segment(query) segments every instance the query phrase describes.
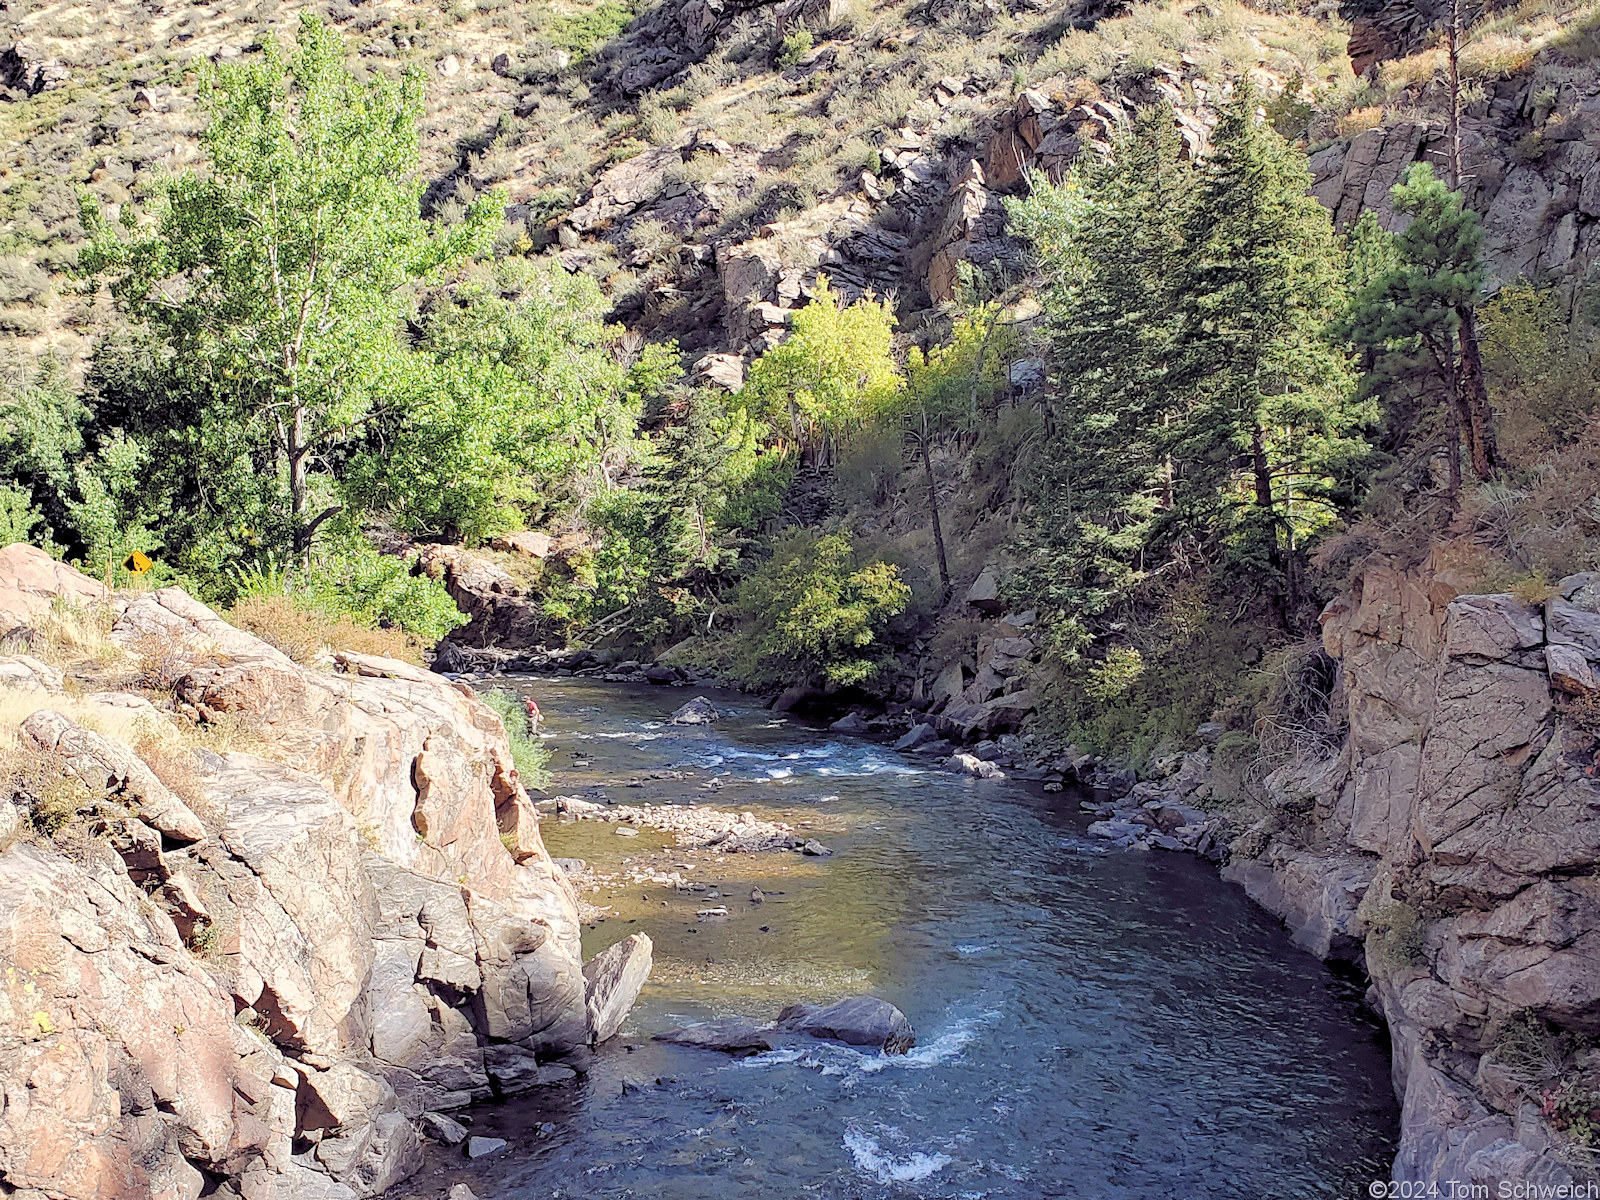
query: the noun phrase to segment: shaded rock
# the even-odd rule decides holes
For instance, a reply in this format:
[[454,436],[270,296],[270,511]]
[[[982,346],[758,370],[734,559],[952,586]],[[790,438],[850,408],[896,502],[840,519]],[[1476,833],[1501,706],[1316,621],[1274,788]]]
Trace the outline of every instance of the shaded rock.
[[1581,697],[1600,693],[1600,684],[1585,654],[1575,646],[1551,643],[1545,647],[1546,666],[1552,688]]
[[425,1112],[419,1120],[424,1131],[435,1140],[447,1145],[458,1145],[467,1138],[468,1131],[466,1127],[442,1113]]
[[970,586],[965,595],[965,603],[988,614],[998,614],[1003,607],[998,577],[993,568],[986,568]]
[[802,1033],[855,1046],[864,1046],[882,1049],[887,1054],[905,1054],[916,1042],[910,1022],[897,1007],[879,998],[868,996],[855,996],[826,1005],[803,1003],[788,1006],[779,1013],[777,1029]]
[[670,718],[671,723],[682,725],[700,725],[713,723],[720,718],[720,714],[706,697],[696,697],[677,709]]
[[898,751],[904,751],[913,750],[922,745],[938,739],[938,733],[933,725],[928,723],[920,723],[896,740],[892,748]]
[[655,1040],[677,1045],[724,1052],[738,1057],[768,1051],[772,1047],[762,1028],[751,1021],[740,1018],[724,1018],[695,1024],[653,1035]]
[[618,1032],[651,971],[653,949],[651,939],[643,933],[635,933],[599,953],[585,965],[583,972],[586,984],[586,1006],[590,1039],[595,1044],[608,1040]]
[[864,735],[870,732],[870,728],[866,720],[856,713],[849,713],[830,724],[828,728],[833,732],[855,735]]
[[833,851],[815,839],[806,839],[798,848],[801,853],[806,856],[830,856]]

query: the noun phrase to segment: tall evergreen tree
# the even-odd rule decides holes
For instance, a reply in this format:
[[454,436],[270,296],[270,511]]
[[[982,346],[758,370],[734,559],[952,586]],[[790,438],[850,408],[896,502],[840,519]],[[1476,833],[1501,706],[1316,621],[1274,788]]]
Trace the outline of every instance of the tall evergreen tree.
[[1091,160],[1060,185],[1041,184],[1029,199],[1011,206],[1015,226],[1033,242],[1050,285],[1047,298],[1052,365],[1051,440],[1036,478],[1038,557],[1047,589],[1074,607],[1097,611],[1138,577],[1161,517],[1172,505],[1173,465],[1159,442],[1175,411],[1172,369],[1181,317],[1178,265],[1183,259],[1195,171],[1184,159],[1169,106],[1142,111],[1117,139],[1108,161]]
[[[1486,276],[1482,261],[1483,233],[1476,213],[1465,207],[1460,194],[1436,177],[1430,164],[1417,163],[1390,193],[1396,211],[1412,218],[1405,230],[1389,239],[1389,263],[1372,274],[1355,298],[1346,327],[1353,340],[1369,348],[1376,358],[1422,355],[1445,407],[1449,432],[1445,446],[1450,462],[1451,492],[1455,491],[1461,477],[1460,446],[1464,433],[1476,474],[1489,479],[1498,467],[1494,422],[1483,381],[1471,319]],[[1382,238],[1369,230],[1369,240]]]
[[1249,483],[1250,507],[1238,513],[1236,549],[1283,580],[1289,609],[1295,602],[1294,552],[1298,538],[1329,519],[1330,493],[1367,448],[1358,427],[1373,416],[1371,407],[1354,399],[1354,380],[1345,354],[1329,337],[1346,281],[1329,213],[1308,194],[1310,177],[1303,154],[1257,116],[1258,96],[1245,81],[1222,116],[1188,219],[1180,277],[1181,325],[1175,354],[1185,410],[1161,441],[1182,467],[1179,502],[1196,522],[1221,520],[1240,497],[1232,482],[1242,461]]

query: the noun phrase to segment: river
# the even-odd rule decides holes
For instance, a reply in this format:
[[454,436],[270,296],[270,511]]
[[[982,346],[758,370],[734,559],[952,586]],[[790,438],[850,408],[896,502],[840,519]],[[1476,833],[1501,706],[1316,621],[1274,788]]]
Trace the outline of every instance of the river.
[[[559,680],[516,680],[542,707],[557,793],[622,803],[709,803],[795,824],[833,849],[832,856],[686,854],[652,831],[624,838],[608,823],[544,821],[547,848],[617,879],[585,897],[610,911],[584,935],[586,957],[638,929],[655,940],[656,968],[622,1035],[603,1048],[586,1078],[473,1113],[473,1132],[508,1137],[510,1150],[475,1163],[443,1150],[404,1194],[435,1197],[451,1182],[467,1182],[483,1200],[638,1197],[650,1200],[836,1200],[917,1196],[961,1198],[1354,1197],[1387,1172],[1398,1124],[1384,1036],[1353,985],[1292,945],[1281,926],[1194,856],[1112,851],[1089,837],[1073,791],[1048,796],[1031,784],[961,779],[867,741],[839,736],[761,709],[747,697],[706,693],[726,714],[714,727],[673,727],[663,719],[694,692]],[[769,1019],[787,1002],[867,992],[892,1000],[916,1026],[917,1048],[897,1059],[818,1042],[741,1059],[651,1042],[652,1032],[729,1013]],[[698,893],[650,881],[671,873],[706,886]],[[729,917],[696,915],[723,904]]]

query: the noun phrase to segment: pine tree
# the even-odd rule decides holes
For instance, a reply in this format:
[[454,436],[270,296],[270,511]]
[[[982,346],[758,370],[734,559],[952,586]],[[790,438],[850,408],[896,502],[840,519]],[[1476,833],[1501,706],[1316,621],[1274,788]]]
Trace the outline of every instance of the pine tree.
[[1173,469],[1159,442],[1174,413],[1171,369],[1181,310],[1177,285],[1193,191],[1194,167],[1183,159],[1171,109],[1163,106],[1143,111],[1117,139],[1110,160],[1090,162],[1059,186],[1043,185],[1012,209],[1014,224],[1034,243],[1051,286],[1047,299],[1052,365],[1051,439],[1034,482],[1038,560],[1049,591],[1074,607],[1096,612],[1139,577],[1163,514],[1172,507]]
[[[1373,416],[1371,406],[1357,400],[1347,356],[1329,337],[1346,279],[1328,211],[1307,194],[1310,180],[1304,156],[1259,117],[1254,89],[1243,82],[1220,122],[1189,217],[1180,279],[1182,322],[1174,357],[1186,409],[1162,442],[1182,467],[1179,503],[1192,523],[1228,522],[1228,509],[1235,509],[1235,552],[1280,577],[1287,590],[1284,618],[1295,605],[1294,553],[1297,541],[1331,516],[1331,494],[1367,447],[1356,430]],[[1240,511],[1233,481],[1242,462],[1249,480],[1250,507]]]
[[1444,402],[1449,430],[1445,448],[1449,457],[1452,495],[1461,478],[1460,445],[1464,433],[1478,477],[1491,478],[1498,466],[1494,424],[1482,378],[1471,320],[1485,277],[1482,259],[1483,235],[1477,214],[1464,206],[1461,196],[1436,177],[1430,164],[1417,163],[1390,193],[1396,211],[1412,218],[1405,230],[1391,239],[1391,260],[1385,268],[1375,272],[1356,296],[1347,325],[1351,338],[1381,356],[1408,355],[1421,351]]

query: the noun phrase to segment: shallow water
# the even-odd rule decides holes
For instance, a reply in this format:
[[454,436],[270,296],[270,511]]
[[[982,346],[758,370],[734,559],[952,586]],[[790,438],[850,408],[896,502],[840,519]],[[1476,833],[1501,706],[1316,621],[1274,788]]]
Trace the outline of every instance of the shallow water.
[[[662,718],[694,692],[541,680],[519,682],[542,706],[558,792],[625,803],[705,802],[799,823],[836,851],[831,858],[666,854],[651,865],[715,886],[723,900],[630,881],[585,895],[614,914],[585,934],[586,956],[639,928],[655,939],[657,968],[624,1030],[580,1083],[474,1113],[474,1132],[507,1135],[511,1151],[473,1164],[443,1153],[411,1194],[460,1179],[485,1199],[565,1197],[719,1200],[723,1198],[1355,1196],[1387,1173],[1398,1116],[1389,1084],[1387,1048],[1354,987],[1290,944],[1280,925],[1189,855],[1113,852],[1089,838],[1072,792],[1047,797],[1026,784],[961,780],[865,741],[839,737],[756,708],[744,697],[709,695],[733,714],[709,729],[665,726]],[[869,991],[901,1006],[919,1033],[916,1050],[899,1059],[813,1042],[742,1060],[650,1042],[650,1033],[713,1015],[773,1016],[786,1002]],[[601,872],[669,846],[662,834],[623,838],[608,824],[545,822],[550,853],[583,858]],[[729,918],[695,916],[716,902],[729,905]],[[769,895],[759,906],[747,899],[754,883]]]

